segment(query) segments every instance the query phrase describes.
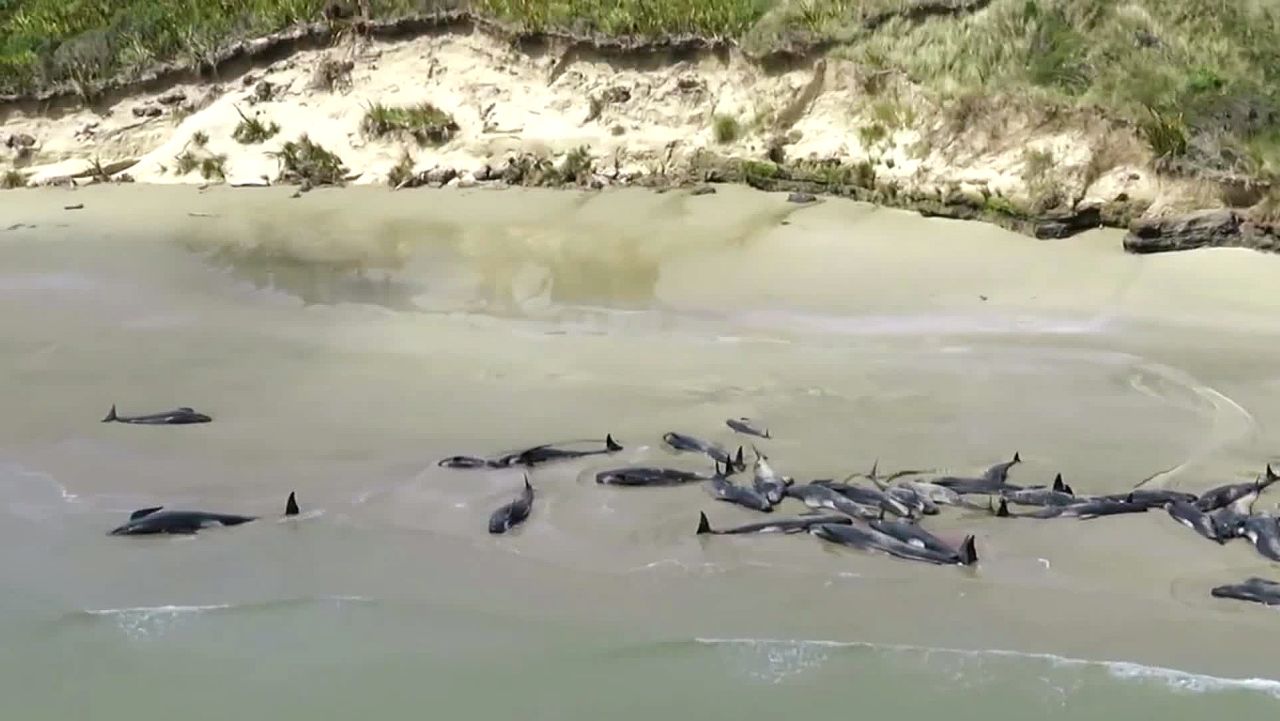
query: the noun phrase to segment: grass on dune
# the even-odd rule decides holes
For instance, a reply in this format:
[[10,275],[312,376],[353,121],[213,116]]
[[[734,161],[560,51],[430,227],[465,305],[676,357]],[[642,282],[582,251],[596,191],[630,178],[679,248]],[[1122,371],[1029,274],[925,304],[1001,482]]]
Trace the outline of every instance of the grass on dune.
[[[909,83],[952,118],[946,129],[961,133],[990,107],[1011,102],[1027,108],[1080,108],[1129,122],[1164,161],[1228,171],[1274,174],[1280,161],[1280,4],[1272,0],[992,0],[980,9],[928,14],[910,13],[927,0],[368,0],[371,16],[382,18],[463,7],[529,31],[552,30],[645,38],[685,34],[731,38],[753,53],[823,41],[834,43],[837,56],[853,61],[875,106],[876,123],[891,131],[917,120],[912,105],[885,99],[885,91]],[[326,0],[0,0],[0,93],[24,92],[69,82],[88,97],[102,80],[165,61],[207,62],[217,48],[236,40],[323,19]],[[952,0],[950,7],[970,7],[981,3]]]

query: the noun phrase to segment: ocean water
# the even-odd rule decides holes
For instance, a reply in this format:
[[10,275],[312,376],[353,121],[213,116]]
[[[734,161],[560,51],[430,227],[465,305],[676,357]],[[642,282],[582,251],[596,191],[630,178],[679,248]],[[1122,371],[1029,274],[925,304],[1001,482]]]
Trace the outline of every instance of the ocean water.
[[[4,193],[0,213],[23,226],[0,233],[0,599],[0,719],[347,719],[362,715],[481,719],[769,718],[787,714],[891,715],[903,721],[932,719],[1265,718],[1280,706],[1280,618],[1275,610],[1209,597],[1212,586],[1277,571],[1246,544],[1211,545],[1159,512],[1097,521],[996,519],[978,510],[949,509],[924,524],[947,539],[974,533],[981,560],[975,569],[934,567],[829,547],[810,537],[696,537],[699,511],[719,527],[757,519],[750,512],[715,502],[702,488],[626,489],[598,487],[595,472],[636,462],[704,470],[706,462],[662,448],[664,431],[691,433],[732,447],[754,441],[778,469],[801,480],[907,466],[970,473],[1020,452],[1014,482],[1047,483],[1060,471],[1079,493],[1119,492],[1141,481],[1190,490],[1251,478],[1276,457],[1280,385],[1273,288],[1280,266],[1274,257],[1224,250],[1145,258],[1125,256],[1111,231],[1045,244],[984,226],[933,220],[838,201],[798,209],[773,196],[735,190],[708,197],[622,193],[316,191],[295,201],[280,193],[98,187],[74,192],[86,209],[71,214],[64,190]],[[437,460],[612,433],[624,452],[533,470],[537,498],[529,522],[507,537],[486,534],[486,518],[524,483],[518,470],[442,470]],[[185,538],[108,538],[132,509],[160,505],[260,515],[260,522]],[[216,417],[209,426],[151,428],[99,423],[112,403],[124,414],[189,405]],[[755,416],[774,430],[769,441],[732,435],[725,418]],[[303,516],[279,520],[288,492],[297,491]]]

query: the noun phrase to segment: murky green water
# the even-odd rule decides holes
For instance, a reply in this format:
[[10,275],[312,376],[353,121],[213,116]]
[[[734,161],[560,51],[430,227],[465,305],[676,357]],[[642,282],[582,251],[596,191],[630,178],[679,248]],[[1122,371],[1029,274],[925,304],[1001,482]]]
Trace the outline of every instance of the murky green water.
[[[1208,598],[1209,587],[1251,575],[1280,576],[1246,545],[1211,545],[1159,513],[1094,521],[1003,521],[955,510],[927,524],[943,534],[976,533],[982,562],[975,571],[930,567],[831,549],[808,537],[694,537],[700,509],[721,525],[752,518],[695,488],[602,489],[592,479],[605,466],[642,461],[701,467],[660,447],[669,429],[734,444],[725,417],[761,417],[777,437],[762,444],[781,471],[805,480],[882,466],[976,470],[1019,450],[1015,481],[1046,482],[1060,470],[1079,492],[1119,491],[1162,469],[1161,484],[1192,489],[1249,477],[1275,456],[1280,387],[1276,329],[1280,259],[1230,250],[1138,259],[1121,254],[1113,232],[1046,244],[994,230],[833,202],[803,209],[745,190],[694,199],[680,194],[319,191],[294,201],[274,191],[107,188],[2,194],[0,254],[0,674],[0,710],[10,719],[346,718],[365,713],[453,718],[640,719],[675,713],[711,718],[892,712],[898,719],[1092,719],[1153,712],[1167,719],[1265,718],[1280,699],[1280,624],[1273,611]],[[520,485],[516,472],[441,470],[437,459],[611,433],[627,446],[617,457],[535,470],[538,497],[530,522],[508,538],[485,534],[485,518]],[[275,516],[295,489],[307,515],[298,523],[263,522],[182,540],[105,537],[133,508],[161,504]],[[112,402],[128,413],[190,404],[218,419],[205,427],[146,428],[97,423]]]

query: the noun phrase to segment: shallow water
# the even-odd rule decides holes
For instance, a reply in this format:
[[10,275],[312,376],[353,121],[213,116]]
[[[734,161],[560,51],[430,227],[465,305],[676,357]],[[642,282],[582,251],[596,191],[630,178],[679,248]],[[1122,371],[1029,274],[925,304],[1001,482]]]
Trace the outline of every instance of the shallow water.
[[[1114,231],[1045,244],[985,226],[926,219],[839,201],[799,209],[776,196],[730,189],[719,194],[317,191],[294,201],[274,190],[99,188],[0,194],[0,389],[8,406],[0,421],[0,699],[5,718],[347,718],[362,711],[482,718],[651,718],[659,713],[753,718],[790,712],[892,711],[900,719],[1087,719],[1141,709],[1179,720],[1219,713],[1260,719],[1280,702],[1280,622],[1272,610],[1209,598],[1213,584],[1280,574],[1246,545],[1211,545],[1159,513],[1086,522],[1003,520],[954,509],[926,524],[945,536],[978,535],[978,569],[937,568],[828,548],[810,537],[694,537],[699,509],[720,526],[754,519],[750,513],[713,501],[704,490],[599,488],[595,471],[637,461],[706,467],[661,448],[661,434],[672,429],[736,446],[725,417],[759,417],[777,437],[758,443],[782,472],[804,479],[845,475],[872,465],[976,471],[1019,450],[1015,482],[1046,483],[1060,470],[1078,492],[1121,491],[1162,470],[1154,484],[1194,490],[1255,475],[1274,455],[1280,382],[1275,321],[1280,258],[1219,250],[1141,258],[1123,255]],[[519,472],[441,470],[435,461],[456,453],[486,454],[559,439],[601,437],[609,431],[627,447],[616,456],[536,469],[537,501],[530,522],[507,538],[484,533],[486,516],[519,488]],[[132,509],[159,504],[275,516],[295,488],[306,513],[294,523],[263,522],[183,539],[106,538]],[[97,423],[113,402],[126,414],[189,404],[217,418],[208,426],[149,428]]]

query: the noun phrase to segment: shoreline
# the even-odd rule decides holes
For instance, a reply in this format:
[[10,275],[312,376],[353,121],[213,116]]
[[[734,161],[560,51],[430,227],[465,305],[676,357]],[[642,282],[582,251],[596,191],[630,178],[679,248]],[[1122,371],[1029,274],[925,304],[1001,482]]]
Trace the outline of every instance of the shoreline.
[[[934,216],[990,222],[1037,238],[1065,238],[1097,226],[1130,229],[1124,249],[1139,253],[1226,246],[1280,250],[1280,227],[1252,221],[1245,205],[1220,202],[1231,184],[1162,175],[1130,126],[1075,110],[1047,123],[1033,108],[971,107],[958,127],[953,108],[940,108],[909,83],[895,81],[891,96],[869,90],[861,67],[813,48],[791,48],[753,57],[729,40],[688,37],[649,41],[521,32],[463,11],[388,21],[372,22],[328,48],[335,28],[318,22],[223,48],[213,65],[219,81],[204,80],[192,68],[169,64],[132,81],[109,84],[93,107],[81,105],[66,88],[37,97],[0,99],[8,183],[39,185],[118,181],[152,184],[225,182],[236,187],[298,182],[303,193],[318,182],[285,172],[277,156],[304,135],[340,160],[341,182],[411,186],[653,187],[712,192],[717,183],[744,184],[761,190],[787,192],[803,203],[822,196],[845,197]],[[369,108],[384,103],[392,108],[428,102],[447,114],[456,129],[441,143],[423,143],[401,135],[373,136],[361,129]],[[238,125],[251,119],[279,125],[279,134],[248,145],[232,140]],[[1252,201],[1257,189],[1234,189]],[[320,68],[336,75],[320,83]]]

